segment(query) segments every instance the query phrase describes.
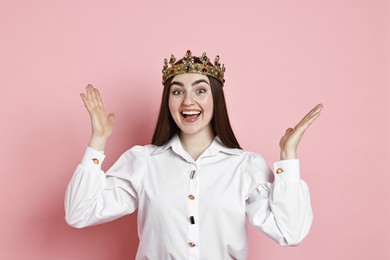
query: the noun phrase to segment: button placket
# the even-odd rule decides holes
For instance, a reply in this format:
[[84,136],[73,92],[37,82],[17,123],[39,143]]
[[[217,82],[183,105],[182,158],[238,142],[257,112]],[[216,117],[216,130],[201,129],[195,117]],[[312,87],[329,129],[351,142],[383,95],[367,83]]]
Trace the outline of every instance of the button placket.
[[197,168],[195,164],[190,167],[191,169],[189,175],[189,182],[188,199],[187,197],[188,203],[188,217],[189,239],[188,243],[189,247],[189,253],[190,259],[199,259],[199,221],[198,216],[199,216],[198,212],[199,208],[199,176]]

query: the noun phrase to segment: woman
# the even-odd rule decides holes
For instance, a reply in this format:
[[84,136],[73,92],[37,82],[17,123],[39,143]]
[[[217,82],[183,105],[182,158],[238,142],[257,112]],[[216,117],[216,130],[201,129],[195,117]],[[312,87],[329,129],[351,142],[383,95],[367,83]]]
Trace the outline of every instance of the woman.
[[101,168],[104,157],[103,150],[112,131],[114,115],[105,113],[98,89],[87,85],[86,94],[80,94],[92,120],[92,136],[82,162],[77,168],[68,186],[65,201],[66,221],[70,226],[81,227],[98,224],[116,219],[138,209],[138,230],[140,241],[136,259],[246,259],[248,248],[246,229],[246,215],[252,225],[282,245],[298,245],[309,232],[312,220],[309,191],[305,182],[300,179],[299,162],[296,158],[297,146],[306,129],[319,115],[322,105],[317,105],[293,128],[288,128],[280,142],[281,160],[275,164],[275,176],[261,156],[241,149],[230,126],[223,93],[225,67],[220,65],[218,55],[213,65],[205,53],[200,57],[196,57],[188,50],[186,54],[178,63],[173,55],[169,62],[165,60],[163,71],[164,88],[159,117],[151,145],[136,146],[125,152],[105,175]]

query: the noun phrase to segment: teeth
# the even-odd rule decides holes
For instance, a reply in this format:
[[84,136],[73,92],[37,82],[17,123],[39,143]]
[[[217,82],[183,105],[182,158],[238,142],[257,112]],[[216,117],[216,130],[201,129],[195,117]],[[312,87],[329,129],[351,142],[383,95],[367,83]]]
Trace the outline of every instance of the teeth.
[[183,111],[182,114],[185,115],[197,115],[201,113],[198,111]]

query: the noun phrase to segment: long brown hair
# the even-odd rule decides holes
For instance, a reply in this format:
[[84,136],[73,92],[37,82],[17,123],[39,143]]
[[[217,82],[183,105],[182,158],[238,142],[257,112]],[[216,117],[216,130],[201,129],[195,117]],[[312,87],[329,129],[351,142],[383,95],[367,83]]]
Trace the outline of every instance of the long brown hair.
[[[213,134],[219,136],[219,137],[224,145],[230,148],[241,148],[235,136],[230,124],[224,95],[222,85],[218,80],[210,76],[206,76],[209,78],[213,99],[213,115],[211,123]],[[164,87],[162,95],[162,99],[158,118],[152,140],[152,144],[159,146],[166,144],[175,134],[181,131],[174,121],[169,110],[169,106],[170,84],[173,78],[170,78],[164,83]]]

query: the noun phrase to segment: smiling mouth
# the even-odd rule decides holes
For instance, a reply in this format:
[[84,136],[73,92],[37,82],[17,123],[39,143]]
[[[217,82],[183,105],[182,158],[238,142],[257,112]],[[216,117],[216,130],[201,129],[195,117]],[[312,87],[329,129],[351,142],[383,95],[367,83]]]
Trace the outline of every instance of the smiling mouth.
[[186,119],[194,119],[198,117],[200,117],[198,116],[202,113],[199,111],[185,111],[181,112],[181,115]]

